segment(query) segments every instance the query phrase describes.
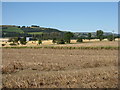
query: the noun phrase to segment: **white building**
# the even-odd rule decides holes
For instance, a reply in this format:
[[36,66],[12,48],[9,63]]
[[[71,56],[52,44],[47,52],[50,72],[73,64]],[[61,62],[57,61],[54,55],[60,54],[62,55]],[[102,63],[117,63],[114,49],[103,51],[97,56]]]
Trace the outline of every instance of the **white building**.
[[33,37],[26,37],[26,41],[31,41],[29,40]]

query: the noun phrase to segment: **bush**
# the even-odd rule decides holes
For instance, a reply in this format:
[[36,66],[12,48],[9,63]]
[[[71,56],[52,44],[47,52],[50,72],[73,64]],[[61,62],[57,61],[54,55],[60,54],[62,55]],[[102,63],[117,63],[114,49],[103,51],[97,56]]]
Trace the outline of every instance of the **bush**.
[[53,37],[52,43],[56,43],[57,42],[55,37],[54,39]]
[[5,46],[7,44],[2,44],[2,46]]
[[83,42],[83,39],[82,38],[78,38],[77,41],[78,42]]
[[8,42],[13,42],[13,38],[9,38]]
[[18,37],[13,37],[15,38],[11,38],[7,41],[9,42],[18,43],[19,39]]
[[18,43],[19,39],[18,37],[14,37],[13,40],[14,43]]
[[8,44],[12,46],[13,45],[17,45],[15,43],[12,43]]
[[108,41],[112,41],[116,39],[112,36],[114,35],[110,35],[107,37]]
[[38,40],[38,44],[42,44],[42,41],[40,40]]
[[18,28],[21,28],[19,25]]
[[20,42],[21,44],[26,45],[27,41],[26,43],[26,37],[22,38],[21,37]]
[[61,39],[57,41],[57,44],[65,44],[65,41],[62,39]]

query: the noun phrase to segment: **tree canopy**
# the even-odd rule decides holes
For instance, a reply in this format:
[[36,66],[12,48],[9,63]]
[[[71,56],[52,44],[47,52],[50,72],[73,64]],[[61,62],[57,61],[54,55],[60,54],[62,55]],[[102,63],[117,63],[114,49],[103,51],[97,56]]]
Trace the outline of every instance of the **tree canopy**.
[[68,32],[64,34],[64,38],[66,43],[70,43],[70,39],[74,36],[74,34],[70,32]]
[[97,38],[101,41],[102,41],[104,32],[101,30],[97,30],[96,33]]

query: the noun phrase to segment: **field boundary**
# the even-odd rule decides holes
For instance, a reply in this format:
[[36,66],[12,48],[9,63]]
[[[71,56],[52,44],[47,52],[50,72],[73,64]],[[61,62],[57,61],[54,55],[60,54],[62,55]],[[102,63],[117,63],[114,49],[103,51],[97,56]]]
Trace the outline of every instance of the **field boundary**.
[[66,46],[46,46],[34,47],[22,46],[18,47],[15,46],[11,47],[0,47],[1,48],[12,48],[16,49],[27,48],[37,49],[42,48],[55,49],[84,49],[97,50],[105,49],[106,50],[119,50],[120,48],[120,47],[107,46],[103,46],[89,47],[84,47],[86,46],[78,47],[72,47],[68,46],[70,47]]

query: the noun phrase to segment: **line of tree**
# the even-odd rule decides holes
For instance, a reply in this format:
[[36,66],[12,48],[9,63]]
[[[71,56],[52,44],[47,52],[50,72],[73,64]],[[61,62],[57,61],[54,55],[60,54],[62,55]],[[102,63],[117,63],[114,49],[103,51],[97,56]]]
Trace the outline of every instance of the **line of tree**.
[[[18,38],[20,37],[13,37],[15,38],[11,38],[7,41],[9,42],[13,42],[9,45],[16,45],[21,44],[22,45],[26,45],[27,41],[26,43],[26,37]],[[19,42],[20,42],[20,43],[19,44]]]
[[[70,43],[70,39],[78,39],[79,37],[74,35],[73,33],[71,34],[67,34],[69,33],[70,33],[72,32],[67,32],[67,33],[66,35],[66,32],[62,32],[62,31],[56,29],[50,28],[46,28],[40,27],[36,25],[31,25],[31,27],[21,26],[3,26],[1,27],[3,31],[2,30],[2,34],[1,32],[3,38],[6,37],[32,37],[37,39],[46,40],[55,38],[59,39],[62,38],[66,41],[64,42]],[[89,34],[85,36],[81,36],[82,39],[89,39],[87,40],[95,39],[99,39],[101,41],[106,38],[106,39],[110,40],[108,38],[112,37],[110,36],[104,35],[104,34],[103,30],[97,30],[96,32],[96,36],[92,36],[92,33],[87,33]],[[20,32],[9,32],[9,27],[17,27],[20,29],[17,29],[22,31],[22,33]],[[34,32],[41,32],[41,34],[34,34]],[[120,38],[120,36],[112,36],[115,38]],[[12,30],[15,31],[15,30],[16,29]],[[32,32],[33,34],[30,33]],[[35,28],[32,28],[33,27]]]
[[[68,32],[64,33],[61,37],[58,37],[56,36],[60,34],[54,33],[52,34],[54,34],[52,38],[54,40],[52,41],[55,45],[55,43],[60,44],[71,43],[71,39],[73,39],[74,35],[72,32]],[[104,33],[102,30],[98,30],[96,31],[96,35],[95,39],[99,39],[101,41],[106,38],[109,40],[107,41],[114,41],[116,37],[115,38],[113,34],[109,35],[106,37],[105,38]],[[10,45],[19,44],[18,42],[19,40],[20,44],[24,45],[28,42],[26,42],[26,37],[21,38],[17,37],[13,37],[15,38],[10,38],[9,42],[14,42]],[[33,36],[32,40],[37,41],[38,39],[38,45],[42,44],[43,36],[44,34],[40,34],[42,35],[38,37],[37,36]],[[83,42],[84,37],[83,39],[83,37],[78,37],[77,40],[77,42]],[[93,39],[92,36],[91,32],[90,34],[89,32],[87,38],[89,40]],[[47,35],[48,34],[45,35],[46,37]],[[47,37],[46,39],[48,39]]]

